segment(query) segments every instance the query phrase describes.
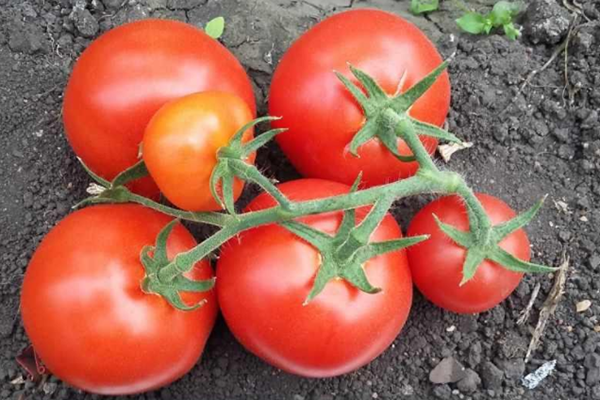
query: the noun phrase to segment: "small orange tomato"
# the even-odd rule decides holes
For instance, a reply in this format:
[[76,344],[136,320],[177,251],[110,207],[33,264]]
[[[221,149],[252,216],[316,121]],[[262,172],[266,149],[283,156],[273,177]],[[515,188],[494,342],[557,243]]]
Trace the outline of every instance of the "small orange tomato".
[[[217,210],[221,208],[212,195],[210,189],[210,178],[217,161],[217,150],[229,144],[230,140],[241,127],[253,119],[252,112],[244,100],[235,95],[222,92],[203,92],[186,96],[165,104],[153,117],[146,128],[143,140],[143,158],[149,172],[166,198],[179,208],[191,211],[206,211]],[[243,182],[236,179],[234,183],[234,197],[238,198],[243,188]],[[244,132],[242,141],[247,142],[253,138],[253,129]],[[254,163],[254,155],[248,161]]]

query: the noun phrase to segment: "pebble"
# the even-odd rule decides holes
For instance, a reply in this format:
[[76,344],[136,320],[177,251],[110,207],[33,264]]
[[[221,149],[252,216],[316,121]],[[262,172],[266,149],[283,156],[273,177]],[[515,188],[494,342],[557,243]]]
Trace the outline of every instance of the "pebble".
[[462,379],[466,376],[464,366],[452,357],[446,357],[432,370],[429,375],[429,379],[432,383],[439,384],[452,383],[457,382]]
[[475,391],[481,383],[481,379],[479,375],[475,371],[471,369],[467,369],[465,372],[466,376],[457,383],[457,387],[461,392],[466,393],[471,393]]
[[503,370],[506,377],[510,379],[521,378],[525,370],[525,364],[523,359],[518,358],[520,359],[504,360],[501,363],[501,367]]
[[480,372],[483,385],[486,389],[492,389],[492,390],[500,388],[501,386],[504,374],[502,370],[500,369],[490,361],[485,361],[480,368]]

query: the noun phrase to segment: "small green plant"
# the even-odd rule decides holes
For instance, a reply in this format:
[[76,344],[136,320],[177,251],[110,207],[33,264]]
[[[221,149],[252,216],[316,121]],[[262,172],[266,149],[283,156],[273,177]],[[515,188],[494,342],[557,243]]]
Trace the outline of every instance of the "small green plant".
[[477,12],[469,11],[456,21],[458,25],[462,30],[472,34],[489,34],[492,29],[502,27],[506,35],[509,39],[514,40],[520,35],[520,32],[513,23],[513,19],[522,11],[523,5],[521,2],[517,2],[499,1],[488,14],[482,14]]
[[205,29],[205,33],[211,37],[215,39],[219,39],[222,35],[224,31],[225,26],[225,22],[224,17],[220,16],[211,20],[206,24]]
[[410,12],[416,15],[433,11],[438,10],[439,6],[439,0],[411,0]]

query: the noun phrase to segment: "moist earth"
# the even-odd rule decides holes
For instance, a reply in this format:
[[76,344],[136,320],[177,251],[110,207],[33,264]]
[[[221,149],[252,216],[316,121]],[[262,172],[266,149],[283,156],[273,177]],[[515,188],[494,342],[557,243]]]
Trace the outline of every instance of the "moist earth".
[[[455,153],[447,166],[464,174],[475,189],[500,197],[516,210],[524,210],[547,193],[548,199],[534,222],[527,227],[535,261],[557,266],[568,256],[570,265],[564,295],[549,322],[540,347],[525,364],[524,357],[542,305],[553,284],[553,275],[526,277],[511,297],[489,312],[476,315],[457,315],[438,309],[416,293],[410,320],[390,348],[368,366],[341,377],[316,380],[296,377],[273,368],[241,348],[220,319],[201,360],[187,376],[160,391],[130,397],[136,399],[288,399],[292,400],[377,399],[600,399],[600,279],[600,121],[600,3],[595,0],[568,1],[538,0],[526,3],[527,10],[516,22],[523,27],[523,37],[513,42],[495,32],[489,36],[472,36],[459,32],[454,22],[462,13],[453,1],[442,2],[442,10],[420,18],[408,14],[409,1],[177,0],[0,0],[0,202],[0,399],[90,399],[100,397],[80,392],[51,376],[43,385],[27,381],[13,359],[28,343],[19,315],[19,292],[26,264],[43,236],[84,197],[88,179],[64,137],[61,116],[62,93],[73,63],[94,37],[125,22],[150,17],[177,19],[199,26],[222,14],[228,22],[222,41],[239,58],[251,76],[261,113],[265,112],[271,74],[284,51],[295,38],[326,15],[353,7],[374,7],[400,14],[424,30],[445,57],[454,56],[449,68],[452,85],[452,104],[447,127],[474,147]],[[274,143],[258,156],[258,164],[268,175],[282,181],[299,177]],[[556,360],[556,370],[533,391],[522,386],[521,377],[550,360]],[[405,229],[410,218],[432,196],[422,196],[397,202],[393,213]],[[542,286],[529,319],[522,325],[516,323],[538,283]],[[488,11],[493,0],[466,1],[471,8]],[[563,51],[541,71],[568,36],[567,59]],[[592,302],[588,310],[576,312],[576,304],[586,299]],[[258,193],[252,186],[245,191],[244,202]],[[199,240],[207,234],[206,229],[194,229]]]

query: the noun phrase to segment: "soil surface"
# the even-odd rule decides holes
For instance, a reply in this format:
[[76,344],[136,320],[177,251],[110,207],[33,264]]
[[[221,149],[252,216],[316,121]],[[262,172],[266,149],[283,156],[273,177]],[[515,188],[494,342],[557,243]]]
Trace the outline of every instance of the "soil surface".
[[[328,14],[352,7],[375,7],[398,13],[424,29],[445,56],[455,55],[450,68],[453,100],[448,122],[450,130],[475,146],[454,154],[448,167],[463,172],[476,190],[496,195],[518,210],[524,210],[546,193],[549,197],[538,218],[528,227],[535,261],[559,266],[564,253],[571,258],[565,294],[549,322],[542,343],[526,364],[523,359],[543,302],[552,286],[553,276],[527,276],[509,299],[489,312],[467,317],[442,311],[417,294],[408,323],[391,348],[368,366],[342,377],[318,380],[304,379],[276,370],[244,350],[219,320],[202,359],[186,377],[160,391],[132,397],[136,399],[279,399],[302,400],[365,399],[600,399],[600,206],[600,1],[535,0],[517,22],[523,27],[523,36],[514,43],[497,34],[479,38],[459,32],[453,20],[461,15],[454,2],[443,1],[441,11],[417,18],[407,12],[409,1],[289,0],[0,0],[0,246],[0,399],[95,399],[52,378],[42,385],[24,381],[14,358],[28,343],[19,316],[19,288],[29,259],[43,235],[83,197],[88,180],[64,137],[61,116],[62,93],[74,60],[96,35],[128,21],[149,17],[173,18],[201,26],[214,17],[224,15],[228,24],[222,40],[239,58],[251,75],[263,113],[272,71],[291,40]],[[259,166],[281,181],[298,176],[274,144],[259,155]],[[433,384],[428,376],[442,359],[450,357],[439,368],[456,369],[456,361],[468,369],[460,383]],[[526,389],[520,378],[549,360],[556,360],[556,370],[534,390]],[[393,212],[404,227],[428,196],[399,202]],[[572,25],[586,24],[570,33],[567,59],[561,54],[519,90],[529,73],[542,67],[566,38]],[[515,324],[538,282],[542,286],[529,319],[522,325]],[[467,1],[472,8],[490,10],[491,0]],[[591,308],[577,313],[576,303],[590,299]],[[256,191],[249,189],[246,200]]]

